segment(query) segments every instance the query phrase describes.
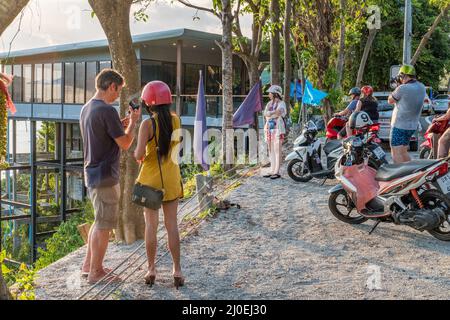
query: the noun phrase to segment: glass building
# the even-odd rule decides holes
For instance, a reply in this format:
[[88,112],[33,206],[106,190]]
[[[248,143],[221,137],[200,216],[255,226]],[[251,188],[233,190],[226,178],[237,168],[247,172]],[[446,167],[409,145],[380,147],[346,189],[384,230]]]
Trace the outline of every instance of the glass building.
[[[1,187],[0,243],[2,248],[13,254],[13,260],[31,262],[37,258],[37,249],[46,237],[54,232],[56,227],[71,214],[80,210],[86,193],[83,181],[83,148],[79,125],[79,117],[82,106],[95,94],[95,77],[102,69],[112,67],[107,40],[100,40],[19,51],[0,55],[0,71],[14,75],[14,80],[9,89],[17,109],[17,113],[8,115],[8,155],[9,169],[1,171],[2,182]],[[203,72],[207,107],[207,125],[211,127],[222,127],[221,52],[215,41],[221,41],[221,35],[185,29],[177,29],[133,36],[133,46],[137,56],[142,84],[155,80],[162,80],[169,85],[174,96],[174,108],[180,116],[184,127],[193,127],[199,76],[199,70]],[[238,107],[249,91],[247,71],[243,62],[236,55],[233,62],[234,106]]]

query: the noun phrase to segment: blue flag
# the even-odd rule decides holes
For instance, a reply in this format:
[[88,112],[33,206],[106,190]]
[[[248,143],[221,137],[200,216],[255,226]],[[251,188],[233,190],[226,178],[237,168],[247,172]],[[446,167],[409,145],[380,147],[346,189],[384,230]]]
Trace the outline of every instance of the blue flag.
[[207,128],[206,119],[206,102],[203,83],[203,77],[201,71],[200,72],[197,100],[195,120],[194,127],[194,163],[201,164],[204,170],[209,170],[207,150],[208,150],[208,141],[206,135]]
[[295,92],[296,98],[297,101],[301,101],[302,95],[302,86],[300,82],[301,81],[297,81],[296,85],[294,85],[294,82],[291,82],[290,85],[290,98],[294,99],[294,90]]
[[255,120],[255,113],[261,111],[263,102],[262,98],[262,94],[261,81],[258,81],[253,87],[245,99],[237,110],[233,116],[233,126],[237,127],[245,125],[250,125],[254,124]]
[[316,106],[320,106],[322,103],[322,99],[329,95],[327,93],[314,88],[312,84],[307,80],[305,82],[305,87],[303,99],[303,103]]

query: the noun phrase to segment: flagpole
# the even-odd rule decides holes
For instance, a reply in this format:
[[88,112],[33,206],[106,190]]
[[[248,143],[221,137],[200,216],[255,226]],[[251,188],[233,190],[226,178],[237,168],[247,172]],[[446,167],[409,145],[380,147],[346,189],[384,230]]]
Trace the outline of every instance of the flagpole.
[[[211,168],[210,164],[208,164],[207,177],[211,177],[210,166]],[[202,70],[200,68],[199,73],[200,79],[203,80],[202,74]],[[209,150],[207,145],[206,151],[207,149],[207,154],[209,155]],[[206,105],[207,103],[205,99],[205,109],[207,109],[207,105]],[[203,156],[204,156],[202,152],[202,162],[204,161]],[[207,159],[209,163],[209,156],[208,155]],[[203,82],[201,85],[203,86]],[[206,113],[206,110],[205,111]],[[205,124],[206,126],[206,123]],[[202,138],[203,140],[203,137]]]

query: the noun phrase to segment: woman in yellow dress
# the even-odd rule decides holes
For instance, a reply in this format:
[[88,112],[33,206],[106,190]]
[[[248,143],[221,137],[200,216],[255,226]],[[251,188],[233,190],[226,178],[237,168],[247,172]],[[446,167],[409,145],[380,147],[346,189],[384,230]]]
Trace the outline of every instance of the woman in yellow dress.
[[[151,117],[143,121],[140,126],[137,145],[134,156],[142,165],[137,179],[138,183],[164,191],[163,205],[164,221],[168,236],[168,242],[173,261],[173,270],[174,284],[176,288],[184,285],[184,278],[181,271],[180,254],[180,242],[177,218],[178,200],[183,197],[183,190],[177,151],[177,145],[180,141],[179,129],[181,128],[181,122],[179,117],[170,111],[172,100],[170,89],[163,81],[151,81],[144,87],[141,98]],[[148,271],[145,277],[146,284],[153,285],[156,277],[155,261],[157,246],[157,232],[159,220],[158,210],[144,208],[145,222],[145,239],[148,262]],[[158,164],[157,143],[159,148],[161,171]]]

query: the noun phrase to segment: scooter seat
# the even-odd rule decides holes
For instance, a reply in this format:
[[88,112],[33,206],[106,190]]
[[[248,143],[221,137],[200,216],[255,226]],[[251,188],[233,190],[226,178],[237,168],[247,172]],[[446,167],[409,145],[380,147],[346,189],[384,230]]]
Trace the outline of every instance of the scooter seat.
[[342,146],[342,141],[338,140],[329,140],[325,145],[323,149],[324,151],[327,155],[334,151],[335,150]]
[[399,178],[407,176],[407,175],[415,173],[425,169],[439,162],[441,160],[430,160],[423,159],[419,160],[414,160],[407,163],[393,164],[383,164],[378,170],[376,175],[375,180],[380,181],[390,181]]

